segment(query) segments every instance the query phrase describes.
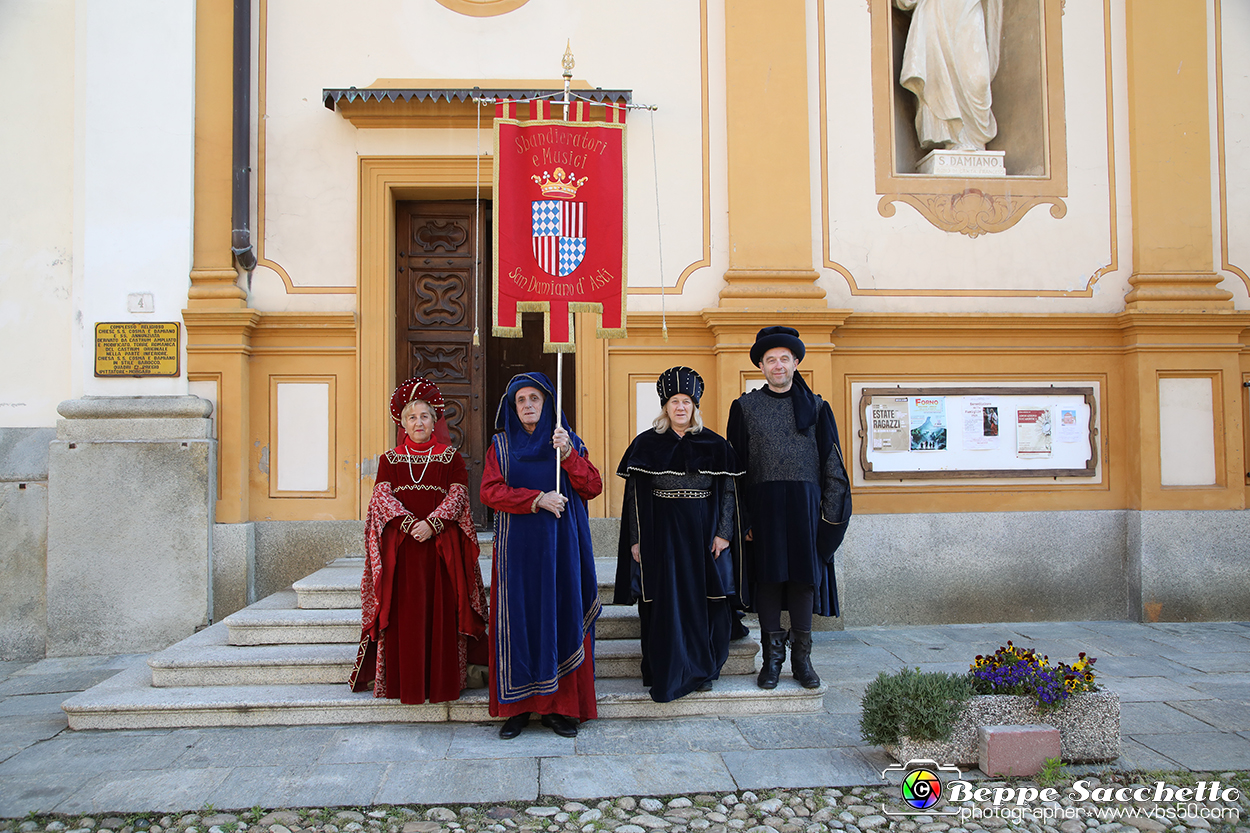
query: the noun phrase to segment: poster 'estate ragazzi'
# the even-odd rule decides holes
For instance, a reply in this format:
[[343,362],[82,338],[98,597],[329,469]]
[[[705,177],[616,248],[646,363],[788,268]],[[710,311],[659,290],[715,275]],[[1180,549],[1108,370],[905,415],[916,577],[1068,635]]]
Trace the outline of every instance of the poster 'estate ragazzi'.
[[599,312],[598,337],[624,337],[626,279],[624,106],[603,104],[604,121],[590,121],[590,104],[579,101],[570,106],[570,121],[552,118],[551,102],[530,102],[530,119],[518,121],[514,103],[499,104],[496,120],[493,333],[497,336],[520,337],[519,312],[546,312],[544,351],[569,353],[573,350],[573,312]]

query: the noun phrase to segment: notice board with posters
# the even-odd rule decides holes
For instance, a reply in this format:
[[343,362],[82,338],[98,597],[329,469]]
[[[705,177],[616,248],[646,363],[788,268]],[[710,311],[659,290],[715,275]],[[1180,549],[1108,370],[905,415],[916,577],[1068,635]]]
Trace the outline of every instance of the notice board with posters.
[[864,480],[887,480],[1000,477],[1095,477],[1098,467],[1098,419],[1095,387],[864,387],[859,392],[859,460]]

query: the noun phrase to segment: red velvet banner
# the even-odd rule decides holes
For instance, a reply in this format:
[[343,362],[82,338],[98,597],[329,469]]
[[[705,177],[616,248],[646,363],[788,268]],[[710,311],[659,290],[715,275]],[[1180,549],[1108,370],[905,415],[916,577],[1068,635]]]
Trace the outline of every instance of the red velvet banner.
[[521,337],[518,312],[545,312],[544,352],[573,352],[573,312],[598,312],[597,336],[601,338],[624,337],[626,280],[624,107],[608,104],[606,121],[589,121],[589,105],[581,101],[570,106],[570,121],[550,119],[552,109],[561,115],[562,105],[533,101],[527,122],[514,118],[515,103],[501,104],[495,122],[495,188],[493,330],[495,336]]

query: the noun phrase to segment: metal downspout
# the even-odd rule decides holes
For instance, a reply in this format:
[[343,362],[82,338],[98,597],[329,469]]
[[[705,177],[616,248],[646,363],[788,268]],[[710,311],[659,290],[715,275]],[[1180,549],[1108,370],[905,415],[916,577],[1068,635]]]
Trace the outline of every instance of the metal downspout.
[[234,0],[233,33],[233,123],[232,161],[233,175],[232,200],[232,229],[231,248],[238,264],[249,273],[249,285],[251,273],[257,265],[257,258],[250,236],[250,159],[251,17],[251,0]]

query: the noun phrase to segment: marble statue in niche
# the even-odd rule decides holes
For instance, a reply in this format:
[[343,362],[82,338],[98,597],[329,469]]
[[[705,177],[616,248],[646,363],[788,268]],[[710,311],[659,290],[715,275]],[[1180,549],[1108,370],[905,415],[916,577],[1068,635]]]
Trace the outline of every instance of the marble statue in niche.
[[893,0],[895,7],[913,13],[905,44],[899,83],[917,97],[915,128],[921,147],[960,151],[983,151],[998,130],[992,107],[991,83],[998,69],[1003,15],[1003,0]]

